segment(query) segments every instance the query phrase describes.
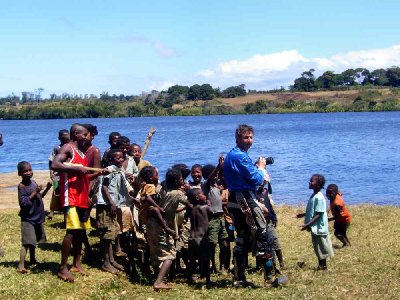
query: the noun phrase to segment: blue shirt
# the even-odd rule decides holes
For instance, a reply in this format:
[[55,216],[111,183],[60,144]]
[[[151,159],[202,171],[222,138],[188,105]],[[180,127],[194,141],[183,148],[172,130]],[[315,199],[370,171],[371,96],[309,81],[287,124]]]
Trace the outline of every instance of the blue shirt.
[[264,175],[262,170],[258,170],[253,164],[251,159],[246,152],[242,150],[238,147],[235,147],[228,153],[225,159],[224,164],[224,177],[228,187],[229,191],[249,191],[247,190],[256,191],[258,186],[262,185],[264,181]]

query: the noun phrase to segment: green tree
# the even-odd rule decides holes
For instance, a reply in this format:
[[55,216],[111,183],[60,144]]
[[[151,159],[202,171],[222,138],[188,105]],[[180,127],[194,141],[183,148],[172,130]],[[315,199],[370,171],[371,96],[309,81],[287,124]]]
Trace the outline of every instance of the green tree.
[[301,91],[305,91],[310,92],[308,91],[313,91],[316,89],[314,72],[316,71],[314,69],[310,69],[310,70],[303,72],[299,78],[295,79],[293,87],[294,90]]

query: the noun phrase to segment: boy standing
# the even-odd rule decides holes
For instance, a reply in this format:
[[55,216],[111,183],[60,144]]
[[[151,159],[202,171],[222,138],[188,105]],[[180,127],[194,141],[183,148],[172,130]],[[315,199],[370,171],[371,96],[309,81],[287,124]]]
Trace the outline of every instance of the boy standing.
[[28,249],[30,254],[30,264],[32,265],[37,264],[35,256],[35,249],[38,241],[45,241],[46,239],[43,223],[45,218],[44,211],[44,205],[42,199],[51,187],[51,182],[48,183],[45,190],[41,193],[40,192],[43,188],[42,186],[38,186],[36,182],[31,179],[33,175],[32,168],[29,162],[23,161],[18,163],[18,175],[22,177],[22,181],[18,184],[18,194],[20,209],[19,215],[21,219],[21,230],[22,246],[20,256],[20,260],[18,266],[17,271],[21,273],[27,273],[28,271],[25,267],[25,260]]

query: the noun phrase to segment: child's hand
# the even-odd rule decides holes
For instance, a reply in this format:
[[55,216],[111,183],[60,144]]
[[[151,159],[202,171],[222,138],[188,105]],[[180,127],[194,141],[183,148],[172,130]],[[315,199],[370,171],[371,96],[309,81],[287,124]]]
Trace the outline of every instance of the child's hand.
[[38,193],[43,189],[43,185],[37,185],[36,190],[37,194]]
[[301,231],[303,231],[307,229],[309,227],[307,226],[303,224],[304,225],[300,225]]
[[48,181],[50,182],[47,182],[46,189],[50,189],[52,186],[52,182]]
[[116,204],[112,203],[110,209],[111,217],[115,217],[116,215],[117,210],[115,205]]

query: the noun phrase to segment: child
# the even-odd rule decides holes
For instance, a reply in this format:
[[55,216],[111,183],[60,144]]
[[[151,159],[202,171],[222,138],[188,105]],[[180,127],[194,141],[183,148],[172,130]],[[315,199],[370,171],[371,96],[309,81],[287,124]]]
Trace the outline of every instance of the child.
[[196,263],[195,264],[196,258],[199,259],[200,273],[200,277],[205,277],[207,286],[211,284],[210,275],[210,264],[211,252],[209,240],[209,221],[213,215],[211,208],[207,204],[207,198],[201,189],[192,189],[188,191],[187,195],[189,202],[194,206],[191,210],[191,225],[189,243],[189,259],[188,282],[193,283],[193,275]]
[[210,165],[205,165],[202,169],[203,176],[206,181],[203,184],[203,191],[207,197],[212,212],[212,216],[209,222],[209,229],[208,240],[210,244],[212,268],[211,269],[213,273],[217,273],[215,261],[215,250],[217,243],[219,246],[219,253],[220,269],[222,269],[222,273],[226,274],[227,270],[222,266],[222,262],[226,261],[228,242],[227,244],[228,235],[225,226],[224,214],[222,202],[221,191],[217,183],[217,178],[218,172],[222,169],[225,157],[221,156],[217,167]]
[[144,224],[147,224],[147,219],[151,217],[156,219],[158,223],[165,231],[165,232],[174,237],[176,235],[175,231],[168,227],[164,219],[160,213],[165,211],[155,202],[158,197],[156,190],[158,183],[159,178],[157,169],[152,166],[145,166],[139,174],[139,179],[141,182],[142,188],[140,192],[141,199],[139,216]]
[[[156,281],[155,281],[153,286],[155,290],[169,289],[172,288],[162,281],[168,274],[173,261],[176,257],[176,250],[174,244],[174,240],[172,236],[166,233],[154,218],[149,218],[146,225],[147,235],[150,253],[150,258],[153,266],[159,270]],[[181,189],[183,185],[183,180],[181,171],[177,169],[169,169],[166,174],[165,186],[163,186],[160,195],[159,206],[165,210],[164,217],[169,228],[174,226],[176,210],[177,210],[179,203],[188,204],[186,196]]]
[[117,270],[124,270],[123,266],[117,263],[114,259],[112,248],[112,240],[117,238],[118,230],[120,226],[117,221],[117,208],[120,204],[122,199],[129,197],[129,194],[123,192],[126,188],[121,177],[124,173],[120,172],[124,158],[122,152],[118,149],[111,149],[108,154],[111,165],[110,164],[109,169],[115,171],[103,177],[102,184],[102,197],[98,197],[97,221],[99,222],[98,227],[103,230],[102,239],[104,262],[102,270],[112,273],[117,273]]
[[296,214],[297,219],[305,216],[304,224],[301,226],[301,230],[307,230],[311,232],[312,242],[315,253],[318,259],[318,270],[327,270],[326,258],[334,256],[328,228],[328,221],[326,209],[326,201],[321,191],[325,184],[325,177],[319,174],[313,174],[309,183],[309,189],[313,189],[313,193],[308,201],[305,213]]
[[201,188],[202,172],[202,166],[198,164],[194,164],[191,169],[191,173],[192,181],[189,181],[190,188]]
[[46,240],[43,224],[45,217],[42,197],[44,197],[53,184],[49,182],[41,194],[40,191],[44,188],[38,185],[32,178],[33,175],[32,168],[29,162],[23,161],[18,163],[17,167],[18,171],[18,175],[22,177],[22,181],[18,184],[18,194],[20,209],[19,215],[21,219],[21,228],[22,246],[20,256],[20,260],[18,266],[17,271],[21,273],[27,273],[28,271],[25,267],[25,260],[28,249],[30,254],[30,264],[33,265],[37,264],[35,253],[35,249],[38,242]]
[[330,209],[333,217],[328,219],[330,221],[334,220],[334,228],[335,230],[334,235],[343,243],[342,247],[351,246],[350,242],[347,236],[347,229],[351,222],[351,216],[345,205],[344,201],[340,192],[336,184],[331,184],[327,186],[326,195],[330,202]]
[[[278,260],[281,269],[284,270],[286,267],[283,261],[282,249],[279,241],[276,229],[277,225],[277,217],[275,212],[273,206],[271,195],[272,190],[270,182],[270,177],[266,169],[264,169],[264,178],[268,179],[266,183],[258,188],[256,197],[259,202],[264,214],[264,216],[268,225],[268,229],[270,233],[273,237],[274,242],[273,245],[273,249]],[[275,256],[273,261],[275,272],[279,272],[276,267]],[[258,167],[259,160],[254,164]]]
[[111,132],[109,135],[109,139],[108,143],[110,144],[110,148],[106,149],[106,150],[103,155],[102,160],[102,165],[103,167],[107,167],[109,165],[108,154],[111,149],[117,149],[117,144],[116,146],[117,140],[121,135],[119,132]]
[[63,129],[58,132],[58,139],[60,142],[60,144],[54,147],[48,159],[49,163],[50,177],[53,183],[53,192],[50,204],[50,212],[47,219],[52,220],[55,211],[62,211],[63,209],[60,199],[59,190],[59,182],[60,178],[59,173],[52,169],[52,162],[54,158],[58,153],[61,147],[65,144],[69,143],[70,139],[70,135],[68,130]]

